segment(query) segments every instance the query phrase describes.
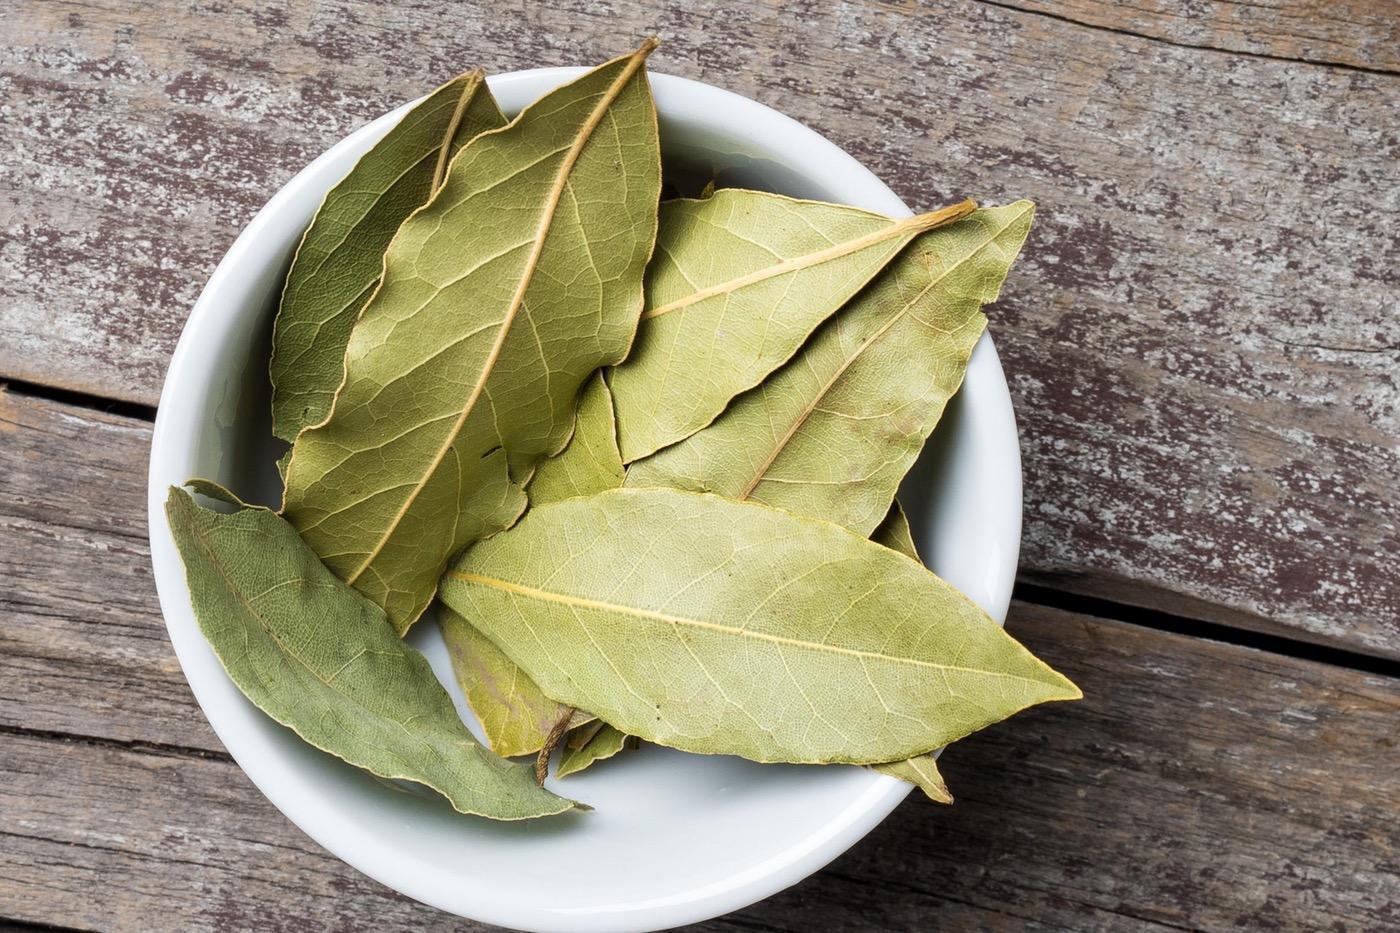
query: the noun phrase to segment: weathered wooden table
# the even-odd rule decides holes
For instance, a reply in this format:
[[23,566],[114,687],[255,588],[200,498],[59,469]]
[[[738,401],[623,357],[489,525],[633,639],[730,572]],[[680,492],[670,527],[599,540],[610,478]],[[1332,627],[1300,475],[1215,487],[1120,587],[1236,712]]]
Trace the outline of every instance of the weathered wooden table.
[[980,928],[1397,930],[1400,922],[1400,279],[1400,7],[1392,0],[1197,3],[1003,0],[922,6],[913,2],[666,2],[663,9],[576,0],[479,7],[434,0],[404,2],[10,0],[0,15],[0,407],[0,914],[0,926],[136,929],[473,928],[385,890],[320,850],[263,800],[222,749],[194,704],[168,643],[151,584],[144,524],[144,462],[164,366],[197,292],[244,222],[292,173],[357,125],[469,65],[497,70],[604,59],[652,31],[666,40],[652,66],[729,87],[800,118],[866,162],[914,206],[932,207],[970,193],[990,203],[1024,195],[1040,203],[1037,229],[991,318],[1019,414],[1027,483],[1022,577],[1010,629],[1083,686],[1087,700],[1033,711],[960,744],[942,760],[959,804],[944,809],[914,797],[852,852],[797,888],[703,928],[775,930]]

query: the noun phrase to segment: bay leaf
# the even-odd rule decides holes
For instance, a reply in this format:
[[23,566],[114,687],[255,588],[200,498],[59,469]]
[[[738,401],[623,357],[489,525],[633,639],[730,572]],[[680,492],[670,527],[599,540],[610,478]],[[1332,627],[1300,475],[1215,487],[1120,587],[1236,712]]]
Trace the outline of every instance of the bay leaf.
[[579,398],[574,431],[564,450],[540,463],[526,489],[532,506],[582,495],[588,495],[622,485],[625,475],[625,470],[618,447],[612,395],[600,371],[589,380]]
[[344,381],[327,420],[298,434],[288,468],[283,513],[332,570],[384,608],[397,631],[406,631],[429,603],[448,559],[471,542],[511,524],[526,505],[521,485],[541,458],[561,450],[570,435],[580,386],[598,367],[620,361],[631,344],[642,302],[642,276],[653,245],[660,180],[656,114],[643,68],[655,40],[543,96],[503,129],[478,136],[457,153],[436,196],[402,224],[387,250],[381,283],[361,314],[347,345]]
[[454,676],[481,725],[489,746],[496,754],[508,757],[536,754],[555,724],[570,708],[552,700],[503,652],[464,617],[449,607],[440,605],[437,609],[438,624],[451,659]]
[[[905,760],[868,766],[874,770],[900,779],[918,786],[930,799],[938,803],[951,804],[953,799],[944,782],[936,762],[936,751]],[[907,515],[896,499],[891,505],[885,518],[871,535],[871,540],[902,554],[920,563]]]
[[[490,747],[500,755],[514,756],[539,753],[554,725],[569,708],[552,700],[506,654],[462,616],[445,606],[439,614],[440,629],[452,660],[454,676],[481,723]],[[526,489],[532,504],[538,505],[575,496],[586,495],[621,485],[624,469],[617,449],[611,397],[600,372],[589,381],[580,399],[574,432],[565,450],[541,463]]]
[[953,803],[953,798],[937,767],[935,758],[931,755],[924,755],[897,762],[869,766],[874,770],[913,784],[921,789],[927,797],[937,803],[948,804]]
[[568,742],[564,745],[556,771],[556,777],[562,778],[582,771],[599,761],[613,757],[628,746],[629,737],[623,732],[611,726],[604,724],[583,743],[576,748]]
[[899,220],[855,208],[741,189],[720,189],[701,199],[677,199],[661,205],[655,257],[646,274],[646,305],[632,353],[608,377],[617,405],[620,449],[629,464],[710,424],[736,395],[752,388],[793,355],[816,327],[850,299],[917,234],[970,213],[975,205],[969,201],[941,211]]
[[343,358],[352,327],[381,276],[384,252],[401,223],[428,199],[441,182],[451,157],[470,139],[506,123],[479,70],[463,74],[432,92],[374,145],[326,195],[300,243],[287,276],[275,325],[270,368],[274,435],[291,442],[303,427],[324,420],[343,375]]
[[571,729],[566,741],[567,747],[577,750],[582,748],[589,741],[606,725],[599,720],[595,719],[590,722],[575,727]]
[[452,700],[434,676],[425,658],[397,637],[381,609],[330,573],[284,520],[262,507],[223,514],[198,507],[189,493],[172,486],[165,506],[169,524],[183,561],[197,623],[234,683],[257,707],[316,747],[383,778],[415,781],[442,793],[457,811],[510,821],[562,812],[576,805],[536,787],[529,769],[506,761],[477,745],[458,717]]
[[870,535],[871,540],[906,556],[915,561],[922,562],[917,550],[907,516],[897,499],[892,502],[884,519]]
[[498,645],[510,645],[510,655],[549,696],[576,708],[587,709],[622,732],[686,751],[740,755],[758,761],[885,763],[926,753],[1036,703],[1079,698],[1075,685],[1035,658],[966,597],[910,559],[837,526],[760,505],[678,490],[624,488],[532,508],[512,531],[480,542],[464,554],[444,577],[441,597]]
[[1024,200],[1007,206],[980,210],[959,221],[922,234],[859,295],[820,328],[794,358],[756,388],[737,399],[707,428],[629,467],[627,485],[676,487],[747,499],[832,521],[864,536],[882,519],[899,485],[937,423],[948,399],[959,389],[973,349],[986,324],[981,305],[994,300],[1030,228],[1034,205]]

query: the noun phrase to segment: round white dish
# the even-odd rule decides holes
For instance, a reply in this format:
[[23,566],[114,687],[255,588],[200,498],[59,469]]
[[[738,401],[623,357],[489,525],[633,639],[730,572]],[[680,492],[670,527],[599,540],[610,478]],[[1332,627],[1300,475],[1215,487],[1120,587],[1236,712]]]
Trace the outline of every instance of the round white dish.
[[[254,501],[276,503],[278,486],[268,414],[267,361],[271,319],[290,256],[323,195],[406,110],[407,104],[349,135],[292,179],[255,217],[222,260],[191,313],[169,367],[156,421],[149,474],[149,519],[154,574],[169,634],[192,690],[223,744],[266,797],[314,840],[365,874],[411,897],[459,915],[508,927],[544,931],[618,931],[668,928],[726,913],[788,887],[825,865],[867,833],[904,798],[910,786],[858,767],[763,766],[732,758],[693,756],[651,746],[549,786],[597,810],[511,825],[458,815],[442,799],[398,790],[311,747],[261,713],[238,692],[203,639],[193,617],[183,570],[162,511],[168,488],[195,476],[214,478]],[[984,335],[973,356],[964,385],[902,493],[926,563],[1003,621],[1019,555],[1021,478],[1016,430],[1007,385],[990,337]],[[894,215],[910,213],[892,191],[847,154],[809,129],[756,102],[698,82],[652,74],[667,164],[718,172],[725,183],[856,205]],[[488,81],[507,114],[584,70],[551,68],[500,75]],[[426,654],[474,730],[434,625],[419,624],[410,640]]]

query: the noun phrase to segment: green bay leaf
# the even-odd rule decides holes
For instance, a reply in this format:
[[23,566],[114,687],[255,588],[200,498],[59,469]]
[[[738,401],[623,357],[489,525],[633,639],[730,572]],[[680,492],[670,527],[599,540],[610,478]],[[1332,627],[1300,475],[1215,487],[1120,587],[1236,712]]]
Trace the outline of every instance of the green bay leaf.
[[623,485],[625,470],[618,447],[612,396],[600,371],[588,381],[579,399],[574,431],[564,450],[540,463],[526,489],[531,505],[538,505],[582,495],[588,495]]
[[478,745],[458,717],[451,699],[436,679],[423,656],[403,642],[388,623],[381,609],[330,573],[283,519],[266,509],[250,508],[228,514],[201,509],[187,492],[172,487],[166,505],[167,519],[185,567],[196,622],[236,686],[258,707],[312,745],[383,778],[412,780],[437,790],[460,812],[507,820],[544,816],[576,806],[536,786],[528,768],[504,760]]
[[448,559],[472,541],[509,525],[526,505],[520,485],[543,457],[558,451],[568,439],[580,386],[598,367],[620,361],[631,344],[642,302],[642,277],[654,240],[660,169],[656,116],[643,65],[654,41],[637,52],[604,65],[539,99],[505,128],[476,137],[457,154],[438,193],[399,228],[385,255],[382,282],[355,325],[345,355],[345,379],[327,421],[297,435],[288,468],[283,512],[330,569],[382,606],[398,631],[406,631],[428,605]]
[[345,350],[353,325],[380,278],[384,253],[399,225],[428,199],[441,181],[451,157],[470,139],[507,123],[485,83],[481,70],[462,75],[431,93],[358,160],[348,174],[328,192],[301,241],[286,280],[274,330],[271,364],[273,433],[291,443],[302,428],[324,420],[342,379]]
[[628,468],[628,486],[673,486],[759,502],[835,522],[861,535],[870,534],[885,514],[897,488],[939,420],[946,403],[961,384],[971,353],[986,324],[980,306],[994,300],[1030,228],[1034,206],[1025,200],[1003,207],[979,210],[963,219],[919,235],[866,289],[824,324],[792,360],[734,403],[707,427]]
[[[464,617],[446,606],[439,613],[440,628],[452,659],[454,676],[483,727],[490,747],[500,755],[513,756],[538,753],[552,729],[569,708],[552,700],[499,648]],[[565,450],[541,463],[526,489],[532,506],[621,486],[623,467],[616,443],[612,399],[600,372],[589,381],[580,399],[574,432]]]
[[566,743],[562,749],[558,766],[556,770],[556,777],[562,778],[583,771],[599,761],[613,757],[629,745],[629,735],[609,725],[600,724],[584,742],[579,743],[576,748],[572,743]]
[[970,202],[916,217],[897,220],[855,208],[740,189],[721,189],[699,200],[679,199],[662,204],[655,257],[647,272],[645,309],[632,353],[609,376],[618,411],[620,445],[625,462],[640,459],[705,427],[739,394],[752,388],[795,353],[815,328],[851,298],[918,233],[968,214],[975,206]]
[[687,751],[740,755],[758,761],[883,763],[923,754],[1036,703],[1079,698],[1078,688],[1030,654],[966,597],[910,559],[834,525],[759,505],[673,489],[617,489],[534,508],[509,532],[478,543],[443,578],[442,597],[520,664],[549,697],[592,713],[625,733]]

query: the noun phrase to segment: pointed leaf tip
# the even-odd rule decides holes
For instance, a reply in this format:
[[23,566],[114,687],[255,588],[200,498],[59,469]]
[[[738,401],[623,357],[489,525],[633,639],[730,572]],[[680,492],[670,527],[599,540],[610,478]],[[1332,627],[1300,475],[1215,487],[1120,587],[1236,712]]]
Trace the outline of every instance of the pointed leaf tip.
[[[439,791],[459,812],[509,820],[548,815],[573,808],[575,804],[536,787],[527,768],[506,761],[479,746],[458,717],[452,699],[436,680],[424,656],[398,638],[379,608],[331,574],[283,519],[266,509],[252,508],[227,514],[200,508],[188,492],[172,487],[166,506],[170,530],[183,562],[196,623],[234,683],[252,703],[312,745],[382,778],[411,780]],[[333,619],[337,637],[325,638],[324,626]]]

